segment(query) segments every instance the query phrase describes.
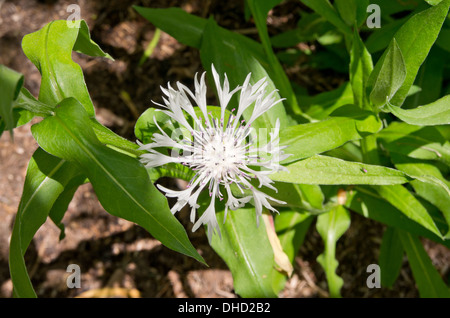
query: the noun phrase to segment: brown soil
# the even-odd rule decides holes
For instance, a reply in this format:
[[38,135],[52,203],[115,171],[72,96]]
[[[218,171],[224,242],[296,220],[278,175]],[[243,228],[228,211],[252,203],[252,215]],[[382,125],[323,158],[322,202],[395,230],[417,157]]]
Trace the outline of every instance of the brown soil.
[[[109,215],[98,202],[91,185],[84,185],[79,188],[63,219],[66,229],[66,238],[59,242],[59,230],[50,220],[39,230],[26,254],[26,262],[38,296],[43,297],[107,296],[122,297],[235,297],[232,277],[225,264],[210,247],[202,229],[192,234],[186,214],[177,215],[186,227],[193,244],[209,264],[209,268],[189,258],[172,251],[163,246],[140,227]],[[115,58],[115,62],[74,54],[74,58],[83,68],[87,85],[101,122],[123,136],[133,140],[133,128],[136,117],[151,105],[151,100],[160,101],[160,85],[178,80],[192,87],[194,74],[202,69],[198,52],[177,42],[173,37],[163,33],[154,53],[141,67],[137,64],[154,33],[154,27],[130,8],[133,4],[155,7],[180,7],[191,13],[205,17],[213,14],[219,24],[257,39],[257,33],[252,22],[244,20],[243,1],[188,0],[152,1],[92,1],[80,0],[81,15],[88,23],[94,41]],[[352,213],[352,226],[337,244],[337,257],[340,263],[338,273],[346,281],[341,293],[346,297],[418,297],[406,259],[400,275],[393,289],[367,289],[366,284],[366,266],[377,262],[383,226]],[[39,29],[52,20],[68,18],[66,8],[73,0],[7,1],[0,0],[0,63],[25,74],[25,86],[37,97],[41,75],[21,51],[21,40],[24,35]],[[14,144],[7,132],[0,138],[0,297],[11,297],[12,288],[8,266],[8,250],[10,234],[22,191],[27,163],[37,146],[30,132],[30,123],[15,130]],[[296,259],[294,273],[279,297],[327,297],[325,276],[316,259],[323,249],[320,237],[312,226]],[[333,88],[341,83],[345,76],[326,71],[318,71],[298,64],[287,69],[289,74],[296,74],[300,68],[303,76],[292,76],[298,84],[315,93]],[[287,1],[272,12],[269,18],[269,32],[275,34],[294,27],[303,7],[296,1]],[[425,245],[434,263],[443,275],[447,273],[450,257],[448,249],[425,240]],[[66,285],[67,266],[73,263],[81,265],[82,280],[80,289],[68,289]],[[129,94],[133,103],[127,103],[119,97],[122,91]]]

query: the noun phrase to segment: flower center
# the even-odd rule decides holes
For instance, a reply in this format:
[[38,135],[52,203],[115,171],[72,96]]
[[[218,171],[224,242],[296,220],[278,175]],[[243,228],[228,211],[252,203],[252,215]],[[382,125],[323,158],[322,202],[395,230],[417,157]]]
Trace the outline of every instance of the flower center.
[[235,173],[238,171],[239,165],[245,161],[245,150],[241,143],[235,136],[232,130],[211,129],[205,137],[193,142],[199,146],[194,148],[199,152],[195,154],[198,159],[198,167],[202,172],[212,176],[214,178],[219,182],[230,178],[234,179]]

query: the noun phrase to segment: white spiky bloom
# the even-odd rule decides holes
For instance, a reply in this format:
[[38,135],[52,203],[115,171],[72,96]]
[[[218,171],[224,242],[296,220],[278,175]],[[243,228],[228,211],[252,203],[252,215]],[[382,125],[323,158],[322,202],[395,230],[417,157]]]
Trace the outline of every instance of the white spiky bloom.
[[[279,145],[279,119],[277,119],[275,127],[270,134],[270,141],[261,147],[255,147],[251,132],[251,124],[261,115],[282,100],[275,100],[275,91],[266,94],[267,80],[263,78],[253,85],[250,84],[250,73],[246,78],[243,84],[230,91],[229,83],[226,74],[222,87],[219,76],[213,65],[212,70],[221,109],[221,118],[214,118],[211,112],[207,113],[205,73],[203,73],[199,81],[196,73],[195,80],[195,91],[193,92],[184,85],[177,81],[177,89],[172,88],[169,83],[167,89],[160,87],[167,97],[163,97],[165,105],[157,104],[165,109],[160,110],[191,133],[190,140],[186,136],[170,138],[155,121],[161,133],[155,133],[152,137],[153,142],[145,145],[138,141],[141,150],[149,151],[141,156],[141,162],[148,167],[157,167],[169,163],[178,163],[188,166],[196,173],[184,190],[178,191],[168,189],[160,185],[157,187],[169,197],[178,198],[171,210],[173,214],[179,211],[188,203],[191,208],[190,220],[194,223],[193,232],[203,224],[208,225],[208,235],[210,239],[214,230],[220,234],[215,212],[215,198],[224,199],[221,188],[226,191],[225,219],[229,208],[235,210],[250,202],[254,205],[258,224],[263,207],[277,213],[268,200],[280,204],[286,204],[254,188],[250,181],[254,177],[260,182],[258,188],[264,186],[277,191],[268,175],[277,171],[286,169],[278,163],[288,157]],[[196,211],[199,207],[197,200],[201,192],[207,188],[212,202],[195,223]],[[226,109],[233,95],[239,91],[240,95],[236,115],[234,107],[230,116],[226,115]],[[177,155],[169,156],[154,149],[162,147],[177,149]],[[242,119],[243,112],[253,104],[252,114],[247,121]],[[235,197],[231,191],[234,183],[241,192],[242,197]],[[199,107],[203,116],[197,116],[192,101]],[[195,123],[193,128],[184,114],[191,116]],[[270,154],[271,158],[264,157],[259,154]]]

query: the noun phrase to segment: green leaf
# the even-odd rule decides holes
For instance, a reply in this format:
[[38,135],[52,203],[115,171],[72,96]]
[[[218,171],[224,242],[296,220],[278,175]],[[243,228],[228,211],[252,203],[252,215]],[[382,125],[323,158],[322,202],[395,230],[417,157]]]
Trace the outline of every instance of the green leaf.
[[81,20],[79,26],[78,35],[75,43],[73,47],[73,51],[74,51],[94,57],[104,57],[109,59],[114,60],[109,54],[104,52],[90,37],[89,29],[87,23],[83,20]]
[[[208,22],[208,20],[188,13],[179,8],[155,9],[136,6],[132,6],[136,11],[158,28],[174,37],[180,42],[184,44],[195,48],[200,49],[205,28]],[[247,37],[220,27],[218,27],[218,37],[230,38],[230,37],[237,41],[244,43],[244,46],[268,69],[270,68],[263,48],[261,44]],[[183,20],[183,24],[179,22]]]
[[35,116],[40,116],[44,117],[52,114],[54,107],[46,104],[39,101],[24,87],[22,87],[16,101],[14,103],[14,108],[20,109],[24,109],[30,112]]
[[180,42],[191,47],[200,48],[202,35],[207,22],[207,20],[188,13],[179,8],[156,9],[137,6],[132,6],[136,11],[146,19],[152,23],[158,28],[171,35]]
[[346,23],[347,25],[352,26],[356,25],[358,28],[364,22],[367,14],[367,8],[369,4],[369,0],[335,0],[334,5],[339,13],[341,17]]
[[345,34],[351,36],[352,34],[351,28],[343,21],[334,8],[328,0],[299,0],[316,12],[322,16],[328,21],[338,28],[341,31]]
[[321,93],[314,96],[299,96],[299,100],[302,102],[301,106],[307,109],[306,113],[313,118],[320,120],[324,119],[330,115],[333,111],[342,106],[354,103],[354,99],[352,90],[352,86],[347,81],[338,88],[334,90]]
[[42,76],[39,97],[39,101],[52,106],[68,97],[76,97],[84,107],[88,114],[93,117],[95,115],[94,108],[85,84],[83,74],[81,67],[72,60],[72,50],[77,49],[84,53],[96,56],[102,56],[109,57],[109,55],[103,53],[94,42],[90,40],[86,23],[80,20],[80,28],[72,28],[68,26],[66,20],[56,20],[48,24],[38,31],[27,35],[23,38],[22,47],[25,54],[33,63],[38,69]]
[[400,237],[408,258],[411,269],[421,297],[424,298],[450,298],[450,292],[447,286],[434,266],[422,245],[418,237],[403,231],[399,231]]
[[347,105],[339,108],[331,114],[330,118],[319,122],[303,124],[288,127],[280,131],[280,146],[289,146],[285,150],[285,152],[293,155],[282,162],[287,163],[304,158],[336,148],[351,140],[357,140],[363,137],[379,131],[381,127],[381,122],[373,113],[359,109],[353,105]]
[[[276,182],[272,185],[278,190],[276,191],[266,188],[262,188],[261,191],[278,200],[285,202],[286,204],[280,205],[280,207],[288,206],[294,208],[299,208],[312,213],[319,213],[324,212],[324,208],[323,204],[324,200],[324,196],[319,185],[300,184],[280,182]],[[242,196],[242,193],[238,187],[232,187],[233,193],[237,196]],[[252,181],[252,182],[256,188],[258,184],[256,181]],[[246,195],[248,190],[244,190],[244,194]],[[251,196],[251,191],[247,194]]]
[[388,103],[386,106],[389,111],[393,113],[396,117],[409,124],[423,126],[443,125],[450,124],[450,95],[446,95],[435,102],[412,109],[403,109],[397,106],[392,105]]
[[400,171],[382,166],[372,165],[355,162],[351,162],[331,157],[317,155],[312,157],[289,164],[285,166],[289,171],[283,171],[275,173],[269,176],[274,181],[295,183],[308,184],[321,184],[325,185],[340,184],[364,184],[381,185],[402,184],[407,182],[413,178]]
[[384,57],[377,64],[369,78],[367,86],[370,90],[370,100],[377,109],[389,102],[405,81],[407,69],[401,51],[394,37]]
[[377,135],[377,137],[385,149],[392,153],[399,153],[416,159],[437,160],[442,162],[449,166],[450,166],[450,143],[440,132],[436,127],[429,126],[427,127],[416,126],[401,122],[392,122],[388,127],[380,131]]
[[293,91],[289,80],[285,72],[272,49],[271,42],[269,36],[266,22],[267,20],[268,11],[274,6],[280,2],[280,0],[272,1],[265,1],[247,0],[246,2],[248,5],[254,18],[255,23],[257,27],[259,36],[273,74],[272,79],[279,90],[281,95],[286,98],[287,105],[290,105],[295,114],[300,114],[302,112],[298,105],[296,97]]
[[379,263],[381,274],[381,284],[385,287],[392,287],[396,280],[400,272],[402,264],[403,256],[404,252],[401,240],[399,235],[398,230],[392,227],[387,227],[383,235],[382,241],[380,249],[379,259]]
[[68,162],[55,157],[38,148],[35,152],[28,165],[24,188],[14,225],[11,237],[9,258],[10,272],[15,296],[20,297],[36,297],[36,295],[28,275],[24,259],[24,255],[35,233],[45,221],[54,203],[62,192],[71,179],[75,178],[79,173],[78,169],[73,165]]
[[137,158],[141,154],[145,152],[136,149],[140,146],[118,135],[112,131],[108,128],[102,125],[94,118],[90,118],[90,122],[91,126],[94,130],[95,133],[100,142],[108,147],[113,149],[124,153]]
[[[450,225],[450,196],[441,186],[429,183],[422,182],[415,180],[410,182],[417,194],[437,207],[442,213],[448,225]],[[450,184],[443,176],[438,168],[430,163],[425,161],[417,160],[396,154],[392,154],[391,158],[394,163],[396,168],[409,174],[420,176],[425,175],[432,176],[448,186],[449,188]],[[446,233],[446,237],[450,237],[450,233]]]
[[[154,9],[139,7],[134,7],[138,12],[160,29],[168,33],[184,44],[200,49],[201,57],[204,69],[210,70],[212,62],[221,76],[226,70],[231,86],[241,84],[251,70],[254,78],[261,78],[266,75],[269,78],[276,78],[265,52],[261,44],[247,37],[220,27],[211,19],[208,20],[191,15],[178,8],[160,9]],[[276,110],[280,118],[282,127],[288,120],[280,116],[286,112],[280,103],[271,110]],[[273,83],[266,89],[270,90],[275,89]],[[277,117],[272,116],[274,123]],[[183,25],[178,22],[183,20]],[[208,36],[210,40],[205,40]],[[235,67],[239,64],[239,68]]]
[[[32,126],[32,132],[39,145],[48,152],[79,165],[92,184],[99,200],[105,210],[114,215],[136,223],[143,227],[169,248],[204,262],[202,258],[191,244],[182,226],[170,211],[165,197],[153,186],[145,169],[138,160],[110,149],[100,143],[92,129],[88,114],[77,100],[70,98],[63,101],[55,111],[55,116],[49,117],[40,123]],[[59,139],[51,138],[58,135]]]
[[336,270],[339,264],[335,257],[336,248],[336,244],[339,239],[348,229],[351,221],[349,212],[342,206],[340,205],[330,210],[330,212],[319,215],[317,219],[316,228],[324,242],[325,248],[323,253],[318,256],[317,260],[324,269],[327,279],[330,295],[332,297],[341,297],[340,290],[343,285],[343,279],[336,274]]
[[436,225],[434,221],[430,215],[425,207],[415,198],[413,194],[404,187],[400,185],[389,185],[387,186],[374,186],[374,187],[381,197],[382,197],[404,214],[410,219],[418,223],[438,236],[443,237]]
[[394,227],[418,235],[426,237],[440,244],[442,244],[450,248],[450,240],[445,241],[439,236],[435,234],[418,223],[410,219],[404,214],[385,200],[372,188],[362,186],[358,186],[353,189],[353,191],[348,191],[347,200],[345,204],[347,208],[364,216],[386,225]]
[[164,131],[170,134],[170,131],[174,128],[174,124],[169,116],[162,112],[158,111],[154,108],[150,108],[143,112],[136,122],[134,130],[135,135],[139,140],[145,144],[152,142],[152,137],[154,133],[159,132],[159,130],[155,123],[154,119],[161,128]]
[[[200,53],[201,60],[204,68],[209,71],[212,63],[223,80],[223,74],[227,74],[231,89],[242,84],[249,73],[252,73],[250,83],[254,84],[263,77],[267,78],[268,85],[266,88],[267,92],[271,92],[276,89],[266,70],[246,47],[245,43],[235,37],[222,35],[221,38],[217,36],[219,29],[215,21],[209,19],[204,31]],[[279,103],[260,116],[252,125],[255,129],[261,128],[265,128],[269,129],[275,126],[276,121],[279,117],[281,128],[288,126],[286,113],[282,103]],[[244,118],[248,119],[252,112],[252,108],[249,107],[244,113]],[[237,105],[237,99],[233,98],[229,104]],[[274,97],[277,101],[280,97],[276,92]]]
[[372,57],[365,47],[361,39],[357,30],[355,28],[354,32],[352,48],[350,54],[350,81],[352,88],[354,99],[354,104],[364,109],[370,110],[370,108],[366,94],[366,87],[369,76],[373,69]]
[[221,238],[217,235],[213,235],[210,243],[213,248],[226,263],[232,274],[236,293],[243,297],[247,298],[276,297],[272,287],[272,277],[274,262],[274,257],[264,224],[257,226],[256,221],[255,213],[253,208],[243,208],[233,211],[229,211],[224,223],[224,210],[219,208],[216,214],[221,234]]
[[73,198],[73,197],[79,186],[88,181],[84,175],[79,175],[72,179],[66,184],[64,189],[62,193],[58,197],[54,203],[49,213],[49,217],[60,230],[60,234],[59,239],[62,240],[65,236],[65,228],[63,223],[61,222],[68,207]]
[[426,58],[432,46],[436,40],[449,10],[450,0],[444,0],[435,6],[416,14],[407,21],[397,32],[394,36],[402,53],[406,68],[406,77],[404,83],[398,90],[390,102],[395,105],[401,106],[412,84],[413,84],[419,69]]
[[[24,80],[23,75],[5,66],[0,64],[0,116],[1,120],[5,123],[5,129],[9,130],[11,133],[15,127],[14,122],[13,107],[13,103],[17,98],[21,89]],[[0,135],[3,130],[4,129],[0,130]]]

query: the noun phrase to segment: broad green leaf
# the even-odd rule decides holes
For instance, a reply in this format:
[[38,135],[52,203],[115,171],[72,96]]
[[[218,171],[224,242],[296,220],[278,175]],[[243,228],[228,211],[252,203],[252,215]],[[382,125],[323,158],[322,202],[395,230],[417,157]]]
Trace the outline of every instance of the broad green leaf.
[[94,118],[90,118],[90,123],[92,128],[93,128],[96,135],[100,142],[108,147],[132,156],[136,157],[143,153],[143,151],[136,150],[139,146],[137,144],[130,141],[118,135],[112,131],[108,128],[102,125]]
[[380,141],[384,148],[390,152],[402,154],[416,159],[437,160],[442,162],[449,166],[450,166],[450,143],[447,138],[444,137],[437,128],[431,126],[425,127],[411,125],[401,122],[392,122],[388,127],[380,131],[377,135],[378,140]]
[[387,227],[383,235],[382,241],[380,249],[379,260],[380,271],[381,277],[381,284],[385,287],[392,287],[396,280],[400,272],[402,264],[403,256],[404,252],[401,240],[399,235],[398,230],[392,227]]
[[[143,227],[169,248],[192,257],[202,262],[202,258],[191,244],[184,229],[170,211],[165,197],[153,186],[145,169],[138,160],[110,149],[100,143],[92,129],[88,114],[77,100],[69,98],[60,103],[53,116],[48,118],[32,127],[32,132],[39,145],[45,150],[57,156],[77,164],[92,184],[99,200],[103,207],[111,214],[136,223]],[[57,140],[51,136],[58,136]]]
[[174,128],[173,123],[170,117],[164,113],[153,108],[150,108],[143,112],[136,122],[135,126],[134,131],[136,138],[145,144],[152,142],[152,135],[157,132],[159,132],[159,130],[155,123],[155,119],[156,121],[163,131],[170,133],[170,131]]
[[435,102],[412,109],[403,109],[397,106],[391,105],[389,103],[386,105],[387,109],[391,112],[397,117],[403,121],[409,124],[422,126],[426,126],[443,125],[450,124],[450,95],[446,95]]
[[394,37],[384,57],[380,60],[370,76],[367,86],[370,90],[370,100],[377,109],[389,102],[403,83],[405,81],[407,69],[401,51]]
[[320,120],[324,119],[330,115],[333,111],[342,106],[350,104],[354,104],[354,99],[352,89],[352,87],[348,81],[338,88],[334,90],[318,94],[312,97],[308,96],[299,96],[299,100],[301,100],[301,106],[307,109],[306,113],[313,118]]
[[[301,184],[280,182],[276,182],[272,185],[276,188],[276,191],[265,187],[261,188],[261,191],[278,200],[285,202],[286,203],[278,206],[283,207],[287,206],[304,210],[314,214],[323,213],[327,208],[323,206],[324,200],[324,196],[319,185]],[[237,196],[242,196],[242,193],[237,186],[233,189],[233,193]],[[250,191],[244,189],[244,195],[251,195]],[[256,187],[260,184],[256,181],[255,181],[250,182]]]
[[281,1],[278,0],[274,1],[267,1],[247,0],[246,2],[248,5],[254,18],[255,23],[257,27],[259,36],[270,66],[273,72],[273,76],[272,79],[276,86],[280,91],[281,96],[285,97],[287,103],[295,113],[299,114],[302,112],[300,109],[288,78],[285,72],[273,51],[270,40],[267,27],[267,16],[270,9]]
[[450,0],[443,0],[438,4],[411,17],[397,32],[394,37],[402,53],[406,68],[406,77],[404,83],[398,90],[390,102],[395,105],[401,106],[412,84],[413,84],[420,67],[426,58],[432,46],[437,38],[443,23],[448,13],[450,4]]
[[356,162],[351,162],[331,157],[317,155],[315,156],[292,163],[285,166],[289,171],[283,171],[275,173],[269,176],[273,181],[307,184],[321,184],[325,185],[342,184],[365,184],[380,185],[403,184],[413,179],[407,175],[400,171],[382,166],[365,164]]
[[381,122],[373,113],[359,109],[353,105],[347,105],[339,108],[333,112],[329,118],[319,122],[303,124],[288,127],[280,131],[280,146],[289,146],[283,151],[292,155],[283,162],[286,163],[304,158],[336,148],[349,141],[356,140],[376,132],[381,129]]
[[378,146],[379,148],[378,143],[376,137],[376,135],[370,135],[360,140],[360,146],[361,154],[363,159],[362,161],[366,163],[378,165],[382,164],[381,163],[380,156]]
[[[136,11],[158,28],[174,37],[180,42],[184,44],[195,48],[200,49],[205,28],[208,22],[208,20],[188,13],[179,8],[155,9],[136,6],[132,6]],[[265,67],[269,68],[268,62],[263,48],[261,44],[247,37],[220,27],[217,27],[218,37],[230,38],[243,43],[247,50],[251,52]],[[179,22],[183,20],[183,24]]]
[[232,274],[236,293],[245,298],[277,297],[272,287],[272,277],[274,262],[274,257],[271,245],[268,239],[264,223],[257,226],[255,212],[253,208],[243,208],[233,211],[228,211],[225,221],[223,208],[217,210],[216,214],[221,234],[221,238],[217,235],[213,235],[210,243],[213,248],[226,263]]
[[326,152],[323,155],[327,156],[336,157],[343,160],[350,161],[363,162],[363,158],[360,146],[352,142],[348,142],[340,147],[334,149]]
[[78,35],[75,42],[73,47],[73,51],[74,51],[94,57],[104,57],[109,59],[114,60],[108,53],[106,53],[91,39],[89,29],[87,23],[83,20],[79,21],[79,26]]
[[[182,43],[200,49],[201,57],[203,65],[206,70],[210,70],[212,62],[214,64],[219,73],[223,76],[223,72],[226,71],[232,85],[242,84],[247,74],[251,71],[255,78],[260,78],[264,76],[271,78],[277,78],[261,44],[247,37],[220,27],[214,21],[201,18],[191,15],[178,8],[160,9],[154,9],[139,7],[133,7],[143,16],[157,27],[173,36]],[[286,119],[281,118],[281,112],[285,113],[284,107],[280,104],[274,107],[273,112],[276,109],[281,121],[281,126],[285,125]],[[275,89],[272,82],[267,89],[270,90]],[[208,36],[210,40],[205,40]],[[182,25],[179,21],[183,21]],[[239,68],[235,67],[239,64]]]
[[366,93],[366,89],[367,81],[373,69],[372,57],[365,47],[361,39],[357,30],[354,30],[353,42],[350,54],[350,81],[352,88],[354,99],[354,104],[364,109],[371,110]]
[[67,97],[76,97],[84,107],[88,114],[93,117],[95,115],[94,108],[85,84],[83,74],[81,67],[72,60],[72,52],[74,48],[84,53],[100,56],[110,57],[106,54],[101,54],[101,51],[95,43],[90,40],[86,23],[80,20],[80,28],[73,28],[69,27],[66,20],[56,20],[48,24],[38,31],[27,35],[23,38],[22,47],[25,54],[33,63],[38,69],[42,76],[39,97],[39,101],[53,106]]
[[71,179],[75,178],[79,173],[78,169],[73,165],[68,162],[55,157],[38,148],[35,152],[28,165],[24,188],[14,225],[11,237],[9,258],[10,272],[14,290],[15,297],[37,297],[30,281],[24,259],[24,255],[35,233],[45,221],[54,203],[62,192]]
[[[5,126],[5,129],[9,130],[12,135],[13,128],[15,128],[14,122],[13,107],[13,103],[17,98],[21,89],[24,80],[23,75],[5,66],[0,64],[0,120],[4,122]],[[0,136],[3,130],[4,129],[0,129]]]
[[330,210],[330,212],[319,215],[317,219],[316,228],[324,242],[324,252],[318,256],[317,260],[324,269],[327,279],[330,295],[332,297],[341,297],[340,290],[343,285],[343,279],[336,274],[336,270],[339,264],[335,257],[336,248],[336,244],[340,237],[346,232],[350,225],[350,213],[342,206],[340,205]]
[[403,213],[410,219],[418,223],[438,236],[442,236],[434,221],[430,215],[425,207],[415,198],[413,194],[404,187],[400,185],[386,185],[384,186],[374,186],[378,194]]
[[[434,205],[439,208],[447,222],[450,226],[450,197],[446,191],[440,186],[434,184],[422,182],[414,179],[411,184],[417,194]],[[450,183],[443,176],[438,168],[430,163],[429,162],[417,160],[396,154],[392,154],[391,158],[396,168],[406,173],[419,176],[422,175],[428,175],[436,178],[445,184],[450,188]],[[447,233],[446,237],[450,237],[450,233]]]
[[[438,187],[448,195],[450,195],[450,188],[445,182],[434,176],[426,175],[410,175],[401,171],[378,165],[367,164],[356,162],[351,162],[332,157],[317,155],[309,158],[300,160],[290,164],[286,165],[287,171],[282,171],[269,175],[272,180],[280,182],[303,184],[322,185],[348,184],[389,185],[399,185],[410,181],[415,180]],[[383,186],[378,188],[385,189]]]
[[431,260],[423,247],[421,242],[418,237],[407,232],[399,231],[402,244],[406,252],[411,269],[421,297],[424,298],[450,298],[450,291],[437,270],[433,265]]
[[202,35],[207,22],[207,20],[188,13],[179,8],[156,9],[137,6],[132,7],[141,15],[160,29],[176,38],[180,42],[191,47],[200,48]]
[[348,26],[353,26],[356,24],[357,28],[364,22],[367,14],[367,8],[369,4],[369,0],[335,0],[334,5],[342,18]]
[[328,0],[299,0],[302,2],[313,10],[317,13],[324,17],[346,35],[351,36],[352,34],[351,28],[342,20],[338,13],[331,4]]
[[[276,89],[273,83],[265,69],[245,46],[245,43],[232,36],[226,37],[222,33],[222,37],[218,37],[216,33],[220,32],[216,22],[210,19],[204,30],[200,52],[203,67],[210,72],[212,63],[221,76],[222,82],[225,72],[232,88],[242,84],[249,73],[252,73],[250,83],[254,84],[263,77],[267,77],[268,85],[265,91],[270,92]],[[269,110],[261,115],[252,125],[255,129],[261,128],[265,128],[269,129],[275,126],[276,120],[279,119],[281,128],[286,127],[288,123],[286,113],[282,103],[278,103]],[[252,108],[248,108],[244,113],[244,118],[248,119],[252,112]],[[233,105],[237,105],[237,99],[232,97],[229,108]],[[274,96],[277,101],[280,97],[276,92]]]
[[438,243],[450,248],[450,240],[444,240],[440,237],[416,222],[410,219],[404,214],[385,200],[372,188],[361,186],[357,186],[352,191],[348,191],[347,200],[345,204],[347,208],[364,216],[389,226],[422,236],[426,237]]

